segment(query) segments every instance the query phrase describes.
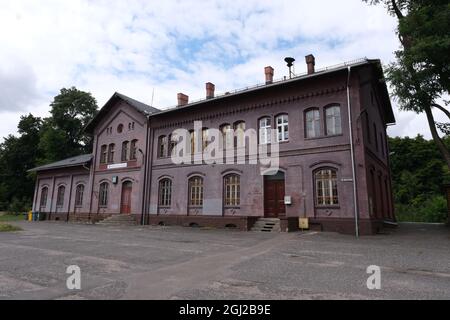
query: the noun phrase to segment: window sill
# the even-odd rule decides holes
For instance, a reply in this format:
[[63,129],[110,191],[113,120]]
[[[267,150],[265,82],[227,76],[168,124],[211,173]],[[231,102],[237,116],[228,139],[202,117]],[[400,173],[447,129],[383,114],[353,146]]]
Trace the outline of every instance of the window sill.
[[318,209],[340,209],[340,206],[338,205],[326,205],[322,206],[318,205],[315,205],[315,208]]
[[315,137],[307,138],[305,136],[305,139],[306,141],[310,140],[314,140],[323,139],[337,137],[343,136],[343,134],[337,134],[335,135],[327,135]]

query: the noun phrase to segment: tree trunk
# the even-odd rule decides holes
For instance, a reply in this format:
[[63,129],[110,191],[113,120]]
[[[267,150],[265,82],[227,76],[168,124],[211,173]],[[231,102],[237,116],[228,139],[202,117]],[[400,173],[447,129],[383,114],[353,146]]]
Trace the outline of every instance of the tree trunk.
[[430,106],[424,106],[424,110],[427,117],[428,122],[432,136],[434,141],[445,161],[447,165],[449,170],[450,170],[450,153],[449,151],[443,142],[441,138],[440,138],[436,128],[434,119],[431,108]]

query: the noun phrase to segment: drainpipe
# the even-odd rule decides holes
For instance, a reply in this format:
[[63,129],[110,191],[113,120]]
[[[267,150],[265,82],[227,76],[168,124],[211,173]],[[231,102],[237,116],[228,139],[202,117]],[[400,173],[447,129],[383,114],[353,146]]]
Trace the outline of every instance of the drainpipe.
[[143,187],[142,200],[141,211],[142,209],[141,218],[141,225],[145,225],[145,219],[146,213],[145,215],[146,207],[146,192],[147,178],[148,154],[149,132],[150,120],[148,116],[147,118],[146,139],[146,141],[145,152],[143,161],[144,171]]
[[356,168],[354,151],[353,134],[352,120],[351,111],[350,86],[351,70],[351,66],[348,66],[347,92],[347,96],[348,118],[349,128],[350,150],[351,156],[352,172],[353,190],[354,210],[355,230],[355,234],[356,238],[359,238],[359,227],[358,204],[357,194],[356,177]]

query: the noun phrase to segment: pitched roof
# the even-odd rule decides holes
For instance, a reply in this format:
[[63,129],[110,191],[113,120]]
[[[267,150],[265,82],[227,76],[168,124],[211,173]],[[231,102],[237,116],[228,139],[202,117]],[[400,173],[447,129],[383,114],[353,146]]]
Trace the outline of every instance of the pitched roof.
[[83,154],[85,155],[81,155],[69,158],[41,166],[28,170],[30,172],[35,172],[53,169],[64,168],[69,167],[80,166],[84,164],[89,163],[93,157],[93,155],[91,154]]
[[153,107],[131,98],[121,93],[115,92],[113,95],[100,110],[96,116],[88,123],[84,130],[89,133],[92,133],[95,127],[102,118],[106,115],[117,100],[121,100],[125,102],[129,105],[134,108],[139,112],[147,116],[160,111],[159,109]]
[[[151,116],[163,115],[168,113],[181,111],[196,106],[206,105],[214,101],[226,99],[240,95],[251,93],[269,88],[282,86],[289,83],[301,81],[305,81],[309,79],[331,74],[337,72],[341,72],[346,70],[350,67],[355,68],[357,67],[371,65],[375,67],[380,80],[384,78],[380,59],[370,59],[364,58],[317,70],[311,74],[303,74],[296,76],[291,79],[281,79],[270,84],[259,84],[254,86],[236,90],[220,95],[216,95],[215,97],[194,101],[186,105],[169,108],[152,114]],[[386,115],[386,123],[390,124],[395,123],[395,119],[386,85],[384,81],[380,81],[379,85],[383,96],[384,104]]]

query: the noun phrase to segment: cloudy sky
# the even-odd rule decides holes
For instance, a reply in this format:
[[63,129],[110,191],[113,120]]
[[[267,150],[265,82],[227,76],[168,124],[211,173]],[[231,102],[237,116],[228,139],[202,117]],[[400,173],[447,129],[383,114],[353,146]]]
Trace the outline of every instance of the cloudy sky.
[[[363,57],[380,58],[385,64],[393,60],[393,51],[399,47],[395,32],[395,20],[387,15],[384,8],[368,6],[360,0],[295,0],[189,1],[165,1],[47,0],[0,0],[0,112],[0,138],[15,132],[20,115],[30,112],[42,117],[48,114],[49,104],[62,87],[74,86],[92,93],[101,107],[116,90],[150,105],[154,91],[153,105],[162,109],[176,105],[176,94],[183,91],[193,99],[204,97],[204,82],[214,82],[219,93],[262,82],[264,78],[263,68],[268,65],[275,67],[275,77],[280,78],[287,74],[283,57],[292,56],[297,58],[296,73],[305,72],[304,56],[310,53],[315,55],[318,68]],[[397,125],[389,129],[390,136],[413,136],[419,133],[429,137],[425,117],[396,110]]]

